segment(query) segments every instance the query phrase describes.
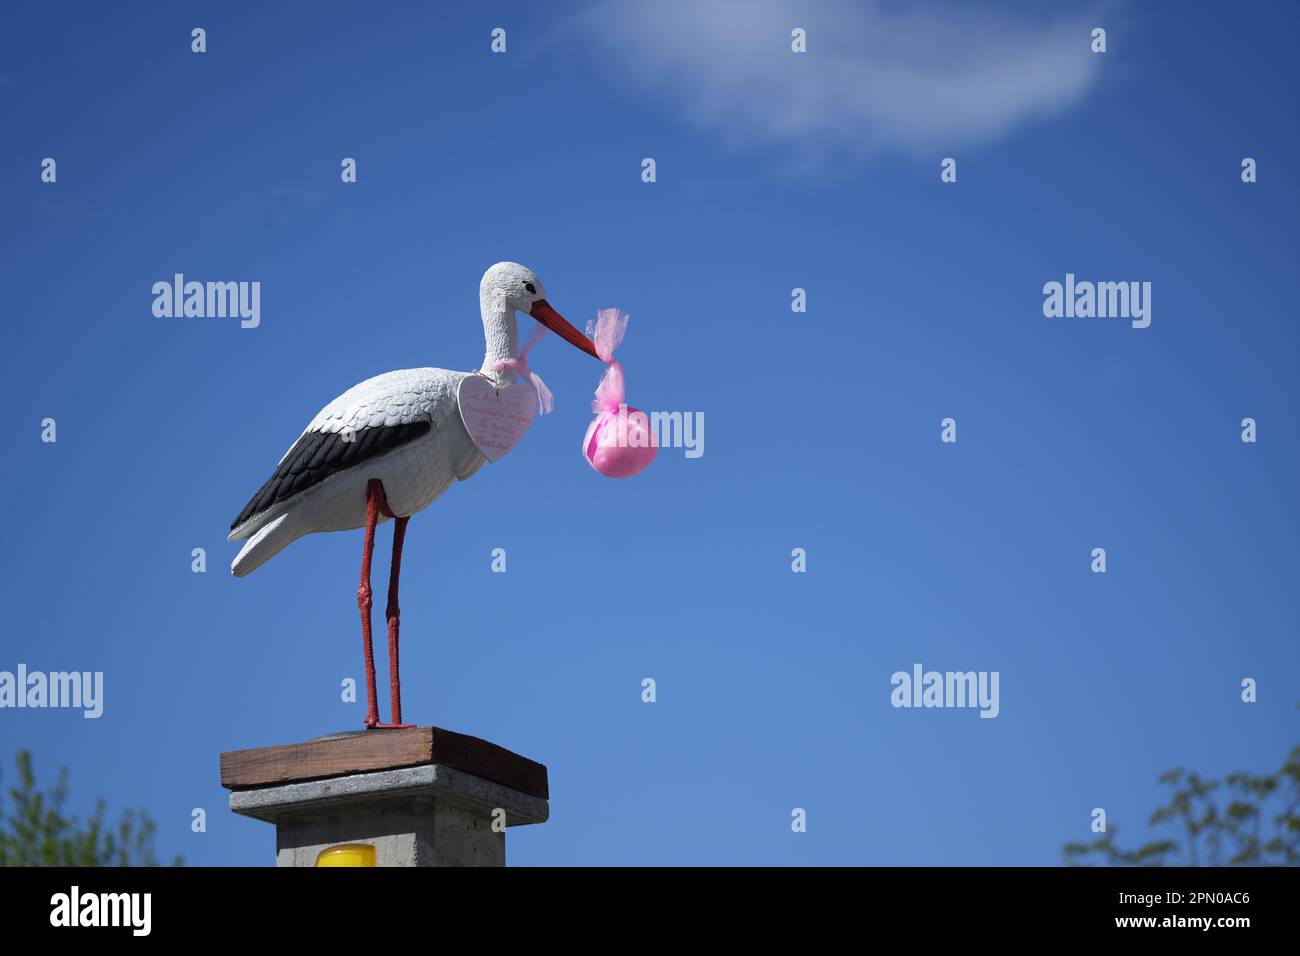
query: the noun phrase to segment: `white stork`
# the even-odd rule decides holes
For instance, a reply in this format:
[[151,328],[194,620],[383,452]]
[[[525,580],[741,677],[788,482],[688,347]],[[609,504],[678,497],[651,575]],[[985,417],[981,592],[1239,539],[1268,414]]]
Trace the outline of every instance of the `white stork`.
[[[361,614],[368,704],[365,727],[402,727],[398,647],[399,626],[398,585],[403,540],[409,518],[440,496],[454,480],[465,480],[478,470],[486,459],[458,413],[458,392],[463,380],[478,375],[499,391],[508,387],[526,367],[520,355],[516,311],[523,311],[579,349],[599,358],[592,342],[548,305],[542,284],[530,269],[505,261],[487,269],[480,284],[480,305],[487,349],[482,366],[476,373],[434,368],[405,369],[382,374],[357,384],[323,407],[285,454],[271,476],[232,522],[229,541],[246,540],[230,567],[237,578],[252,572],[299,537],[310,533],[365,528],[358,602]],[[395,522],[387,606],[392,724],[379,723],[372,644],[370,570],[376,525],[391,517]]]

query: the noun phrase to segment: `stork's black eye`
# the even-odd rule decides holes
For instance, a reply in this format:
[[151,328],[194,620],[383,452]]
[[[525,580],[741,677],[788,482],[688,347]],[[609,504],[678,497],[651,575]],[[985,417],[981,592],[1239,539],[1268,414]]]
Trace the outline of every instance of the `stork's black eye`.
[[530,282],[525,282],[525,288],[529,294],[536,295],[536,289],[534,285]]

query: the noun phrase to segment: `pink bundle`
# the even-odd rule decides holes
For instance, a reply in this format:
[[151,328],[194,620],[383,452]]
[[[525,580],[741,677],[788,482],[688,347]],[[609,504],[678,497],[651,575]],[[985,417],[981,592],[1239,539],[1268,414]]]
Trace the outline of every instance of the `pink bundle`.
[[613,352],[623,340],[629,317],[616,309],[598,310],[596,323],[588,323],[587,333],[595,345],[599,357],[609,365],[596,391],[592,407],[597,416],[590,425],[583,441],[583,454],[594,469],[604,476],[616,478],[631,477],[647,467],[658,451],[645,412],[629,408],[624,404],[625,382],[621,365],[613,359]]

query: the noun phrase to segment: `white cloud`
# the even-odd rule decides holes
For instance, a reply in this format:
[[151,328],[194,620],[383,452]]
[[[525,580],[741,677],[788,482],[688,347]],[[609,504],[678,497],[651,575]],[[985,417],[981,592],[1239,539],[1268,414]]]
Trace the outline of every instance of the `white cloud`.
[[[806,157],[834,154],[866,155],[885,150],[921,154],[991,141],[1030,119],[1057,113],[1079,100],[1092,87],[1104,57],[1090,52],[1091,21],[1075,9],[1070,17],[1041,22],[990,13],[973,5],[929,5],[925,10],[872,0],[807,2],[784,0],[604,3],[587,11],[579,21],[598,42],[615,73],[676,104],[701,129],[735,143],[790,147]],[[791,29],[806,29],[808,53],[791,53]]]

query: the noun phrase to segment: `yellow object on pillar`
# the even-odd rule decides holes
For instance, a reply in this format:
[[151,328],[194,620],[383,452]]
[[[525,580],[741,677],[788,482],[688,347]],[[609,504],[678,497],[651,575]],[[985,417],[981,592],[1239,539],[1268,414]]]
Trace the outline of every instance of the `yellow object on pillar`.
[[315,867],[376,867],[376,851],[374,846],[369,844],[352,843],[334,846],[321,851],[316,860]]

